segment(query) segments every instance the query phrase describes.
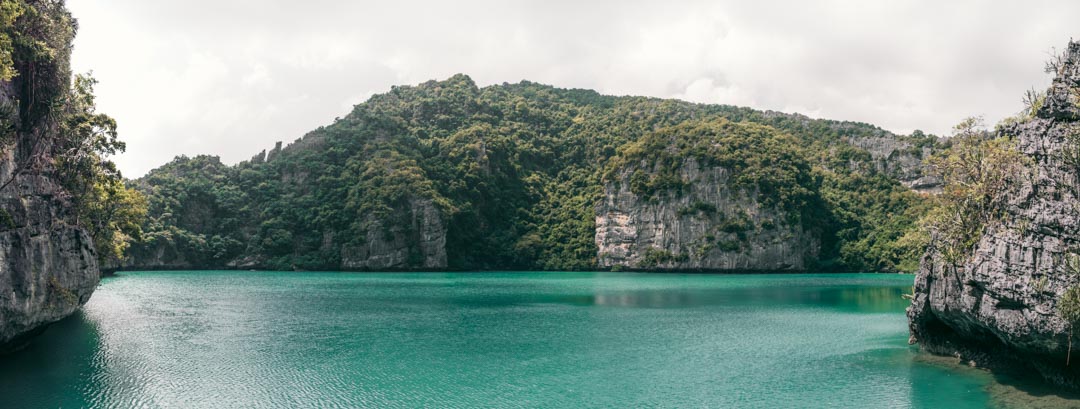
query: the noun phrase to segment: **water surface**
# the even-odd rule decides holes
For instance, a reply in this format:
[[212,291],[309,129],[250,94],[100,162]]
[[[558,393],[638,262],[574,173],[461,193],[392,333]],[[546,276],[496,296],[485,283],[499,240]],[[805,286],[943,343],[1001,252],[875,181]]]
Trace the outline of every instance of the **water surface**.
[[105,279],[83,311],[51,328],[26,350],[0,359],[0,397],[10,407],[427,407],[450,408],[499,407],[879,407],[974,408],[987,406],[989,376],[979,371],[959,371],[927,362],[908,344],[903,294],[910,291],[913,277],[896,275],[705,275],[593,273],[408,273],[400,274],[233,272],[136,272]]

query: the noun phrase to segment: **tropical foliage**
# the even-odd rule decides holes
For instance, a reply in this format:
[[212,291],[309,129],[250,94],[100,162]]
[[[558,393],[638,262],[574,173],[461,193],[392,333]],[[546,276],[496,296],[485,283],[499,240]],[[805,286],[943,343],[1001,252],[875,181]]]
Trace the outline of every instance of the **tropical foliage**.
[[969,253],[981,237],[984,228],[1005,216],[1006,192],[1020,184],[1016,183],[1028,175],[1029,159],[1017,150],[1015,141],[1007,135],[993,135],[982,128],[980,118],[968,118],[955,127],[950,148],[933,157],[928,161],[931,171],[941,176],[944,182],[944,191],[937,199],[937,205],[928,213],[923,222],[927,236],[923,241],[928,242],[932,240],[947,261],[958,262]]
[[926,200],[901,185],[873,155],[850,142],[862,138],[899,138],[917,152],[933,147],[937,138],[924,135],[898,137],[866,124],[830,121],[721,105],[704,105],[652,98],[604,96],[592,91],[560,89],[528,82],[479,88],[467,77],[459,74],[445,81],[398,87],[355,107],[349,115],[292,143],[231,167],[212,157],[180,157],[136,182],[150,200],[145,242],[135,248],[136,257],[168,254],[196,265],[219,266],[229,260],[257,260],[262,267],[314,269],[339,267],[343,248],[363,244],[381,227],[409,225],[411,202],[432,202],[446,225],[448,263],[451,268],[591,269],[596,267],[595,207],[612,175],[627,166],[648,162],[650,168],[632,176],[632,189],[644,196],[679,190],[684,183],[673,170],[686,156],[731,169],[738,187],[757,192],[764,204],[784,209],[791,220],[810,224],[823,240],[821,267],[839,270],[911,270],[914,257],[897,248],[896,241],[914,226]]
[[76,24],[60,0],[0,0],[0,81],[11,84],[17,97],[15,103],[0,103],[2,149],[12,149],[15,134],[24,146],[23,151],[16,154],[13,174],[3,181],[0,189],[8,188],[19,175],[29,172],[53,172],[74,201],[74,223],[84,226],[94,241],[100,260],[119,259],[132,241],[138,240],[146,211],[146,200],[141,194],[125,186],[120,173],[108,158],[124,150],[126,145],[118,139],[115,120],[97,111],[93,92],[96,81],[89,74],[71,76],[68,59]]

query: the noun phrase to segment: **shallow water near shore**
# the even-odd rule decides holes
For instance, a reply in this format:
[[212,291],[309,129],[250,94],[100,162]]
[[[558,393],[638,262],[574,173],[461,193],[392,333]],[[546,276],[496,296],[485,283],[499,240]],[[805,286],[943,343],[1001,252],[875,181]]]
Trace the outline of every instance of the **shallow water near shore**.
[[[1007,404],[1012,394],[985,371],[957,366],[948,359],[929,357],[908,345],[904,293],[910,292],[913,276],[860,274],[745,275],[574,273],[315,273],[194,271],[190,272],[129,272],[105,279],[83,311],[51,328],[24,351],[0,358],[0,395],[10,407],[665,407],[917,407],[977,408]],[[1035,392],[1024,406],[1068,407],[1078,401]]]

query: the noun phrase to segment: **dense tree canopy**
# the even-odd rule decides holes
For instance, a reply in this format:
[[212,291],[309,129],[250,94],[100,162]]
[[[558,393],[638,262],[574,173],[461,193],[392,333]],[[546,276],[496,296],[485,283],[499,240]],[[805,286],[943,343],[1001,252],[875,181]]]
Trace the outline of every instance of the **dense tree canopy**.
[[[452,268],[590,269],[596,267],[595,206],[601,196],[605,175],[628,163],[645,159],[674,163],[674,158],[691,154],[736,172],[739,186],[758,191],[768,206],[784,208],[792,219],[812,223],[825,245],[820,267],[842,270],[896,270],[912,268],[911,255],[898,248],[896,241],[913,227],[925,200],[905,188],[867,151],[852,145],[853,138],[897,137],[916,149],[934,144],[935,138],[922,135],[898,137],[866,124],[830,121],[721,105],[706,105],[642,97],[612,97],[585,90],[567,90],[526,82],[478,88],[468,77],[459,74],[445,81],[397,87],[358,106],[346,117],[310,133],[283,149],[275,149],[235,166],[224,166],[216,157],[180,157],[136,182],[149,199],[150,218],[144,227],[146,240],[135,252],[158,252],[163,247],[195,265],[219,266],[227,260],[255,260],[269,268],[335,269],[341,261],[341,247],[365,242],[373,220],[405,221],[408,202],[421,198],[435,204],[447,226],[448,265]],[[644,194],[661,189],[677,189],[682,182],[669,171],[638,177],[635,188]],[[674,140],[679,152],[663,150]]]

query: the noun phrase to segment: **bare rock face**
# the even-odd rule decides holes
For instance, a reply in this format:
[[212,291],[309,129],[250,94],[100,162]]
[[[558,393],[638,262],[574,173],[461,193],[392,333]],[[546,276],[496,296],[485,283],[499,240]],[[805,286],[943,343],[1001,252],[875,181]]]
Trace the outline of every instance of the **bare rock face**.
[[930,157],[934,152],[932,148],[927,146],[917,146],[910,141],[890,133],[884,133],[878,136],[865,136],[848,138],[848,142],[869,152],[879,170],[898,179],[905,186],[920,193],[940,193],[942,180],[934,175],[925,175],[925,168],[924,159]]
[[682,194],[666,192],[651,200],[630,192],[630,179],[636,168],[621,170],[619,181],[605,184],[603,200],[596,208],[596,244],[598,248],[598,265],[603,268],[686,270],[766,271],[805,270],[807,260],[815,259],[821,243],[800,226],[788,224],[785,214],[775,209],[763,207],[753,193],[729,189],[729,171],[721,167],[704,167],[691,157],[680,168],[680,176],[691,188]]
[[987,226],[972,255],[957,263],[946,262],[933,245],[928,249],[916,278],[912,304],[908,310],[911,339],[930,352],[955,356],[987,366],[1037,372],[1053,383],[1072,388],[1080,387],[1080,355],[1071,359],[1074,363],[1067,365],[1071,341],[1073,350],[1080,351],[1080,336],[1071,338],[1069,324],[1059,315],[1058,308],[1064,292],[1080,284],[1080,273],[1075,265],[1080,244],[1080,175],[1075,159],[1077,134],[1080,130],[1078,99],[1080,87],[1080,43],[1071,43],[1068,49],[1067,58],[1035,118],[1005,128],[1002,132],[1016,137],[1020,151],[1032,159],[1034,170],[1008,198],[1008,210],[1000,222]]
[[431,200],[421,199],[411,199],[405,213],[406,220],[402,224],[374,218],[368,222],[368,229],[363,245],[355,247],[345,246],[342,251],[342,269],[377,270],[429,269],[445,269],[447,265],[446,244],[446,229],[440,213]]
[[[51,175],[47,160],[39,166],[22,167],[29,156],[43,152],[51,137],[49,129],[35,129],[28,132],[15,132],[13,144],[4,147],[0,154],[0,184],[12,181],[0,191],[0,352],[17,347],[46,326],[71,314],[89,299],[99,281],[99,271],[91,239],[84,229],[69,223],[71,204],[66,194]],[[0,103],[12,103],[14,93],[12,83],[0,84]]]

